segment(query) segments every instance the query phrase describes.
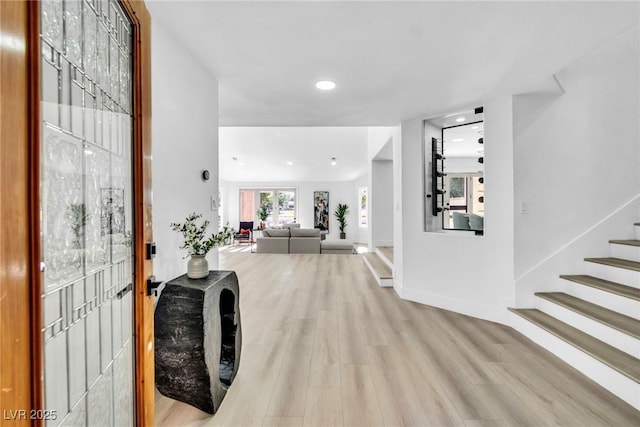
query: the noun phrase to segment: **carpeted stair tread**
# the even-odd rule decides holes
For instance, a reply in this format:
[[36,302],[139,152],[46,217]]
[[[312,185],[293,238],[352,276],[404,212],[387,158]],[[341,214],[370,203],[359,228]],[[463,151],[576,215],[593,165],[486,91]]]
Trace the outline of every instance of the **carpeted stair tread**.
[[640,262],[610,257],[605,257],[603,258],[585,258],[584,261],[590,262],[621,268],[636,271],[640,271]]
[[640,247],[640,240],[631,239],[625,240],[613,239],[615,240],[610,240],[609,243],[618,244],[623,245]]
[[560,278],[595,288],[625,297],[635,300],[640,301],[640,289],[625,285],[615,282],[602,279],[588,275],[561,275]]
[[640,338],[640,320],[627,316],[592,303],[561,292],[544,292],[540,293],[535,293],[535,295],[557,304],[575,312],[626,334],[635,338]]
[[509,310],[517,314],[540,327],[612,368],[636,382],[640,384],[640,360],[575,328],[548,315],[536,309],[520,309],[510,308]]
[[381,279],[392,279],[393,275],[391,270],[387,264],[375,253],[365,253],[364,256],[369,263],[373,269],[376,275]]

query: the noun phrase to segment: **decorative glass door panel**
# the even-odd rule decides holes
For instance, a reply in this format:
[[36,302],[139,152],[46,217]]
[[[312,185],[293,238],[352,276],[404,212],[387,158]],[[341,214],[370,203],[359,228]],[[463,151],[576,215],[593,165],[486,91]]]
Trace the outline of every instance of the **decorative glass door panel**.
[[133,208],[132,185],[132,25],[117,0],[46,0],[41,2],[41,212],[42,266],[44,273],[43,320],[45,408],[57,414],[47,425],[125,426],[134,424],[133,357],[133,284],[132,234]]

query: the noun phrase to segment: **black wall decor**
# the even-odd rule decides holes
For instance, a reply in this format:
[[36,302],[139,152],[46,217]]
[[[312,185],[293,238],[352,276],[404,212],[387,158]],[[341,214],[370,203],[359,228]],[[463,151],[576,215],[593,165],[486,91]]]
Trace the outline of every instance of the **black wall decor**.
[[445,210],[444,205],[444,195],[446,191],[444,189],[444,178],[446,174],[444,171],[444,162],[445,158],[443,154],[443,141],[440,141],[435,138],[432,138],[432,152],[431,175],[432,192],[431,196],[432,202],[432,215],[436,216],[441,212]]

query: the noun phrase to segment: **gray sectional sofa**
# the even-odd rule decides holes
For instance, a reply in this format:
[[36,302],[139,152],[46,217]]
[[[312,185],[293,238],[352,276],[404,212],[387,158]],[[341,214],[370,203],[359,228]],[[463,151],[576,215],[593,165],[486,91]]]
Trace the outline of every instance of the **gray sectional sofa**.
[[256,239],[256,253],[304,253],[319,254],[321,245],[320,230],[303,228],[290,227],[281,229],[277,228],[268,228],[262,231],[262,236]]

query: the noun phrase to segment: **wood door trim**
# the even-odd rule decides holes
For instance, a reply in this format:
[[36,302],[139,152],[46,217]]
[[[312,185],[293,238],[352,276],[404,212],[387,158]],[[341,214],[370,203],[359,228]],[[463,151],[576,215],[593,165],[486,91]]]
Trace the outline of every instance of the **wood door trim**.
[[[42,420],[28,420],[29,409],[44,409],[42,326],[42,276],[39,263],[41,259],[40,224],[40,30],[40,3],[21,0],[13,2],[0,2],[0,25],[9,42],[0,44],[0,66],[3,74],[0,83],[0,186],[4,195],[0,207],[0,230],[5,237],[0,243],[0,345],[11,350],[0,352],[0,398],[3,410],[26,411],[27,417],[17,420],[8,420],[0,416],[0,426],[42,425]],[[151,105],[150,16],[142,0],[120,0],[135,26],[134,56],[134,190],[136,194],[134,220],[136,237],[135,258],[135,358],[136,425],[151,427],[154,423],[154,387],[153,343],[153,298],[146,296],[146,279],[152,272],[152,262],[144,259],[145,242],[152,241],[151,216]]]
[[[28,24],[27,51],[28,80],[29,86],[28,96],[29,132],[28,139],[29,153],[28,179],[29,183],[29,211],[30,233],[29,237],[30,253],[31,293],[30,298],[31,328],[31,408],[38,409],[44,409],[44,370],[43,356],[44,352],[42,335],[43,315],[43,283],[40,262],[42,260],[40,226],[40,135],[41,124],[40,103],[41,96],[40,2],[27,1]],[[33,420],[32,426],[44,426],[44,420]]]
[[[30,253],[28,146],[29,129],[28,112],[28,95],[27,48],[28,26],[27,2],[0,2],[0,26],[2,30],[0,48],[0,144],[0,185],[2,192],[0,203],[0,232],[3,237],[0,242],[0,346],[3,350],[0,354],[0,402],[4,411],[30,410],[32,404],[31,337],[30,300],[31,296],[29,259]],[[6,420],[3,415],[0,419],[0,425],[29,425],[29,419]]]
[[129,0],[120,0],[123,7],[133,23],[134,29],[134,69],[133,74],[134,86],[134,150],[133,157],[134,191],[135,197],[134,201],[135,265],[135,282],[134,293],[135,315],[134,333],[135,337],[135,391],[136,425],[141,426],[154,426],[155,395],[153,318],[154,314],[153,297],[147,296],[146,281],[153,273],[152,261],[145,259],[146,243],[153,241],[152,222],[151,174],[152,170],[151,131],[151,19],[143,1]]

